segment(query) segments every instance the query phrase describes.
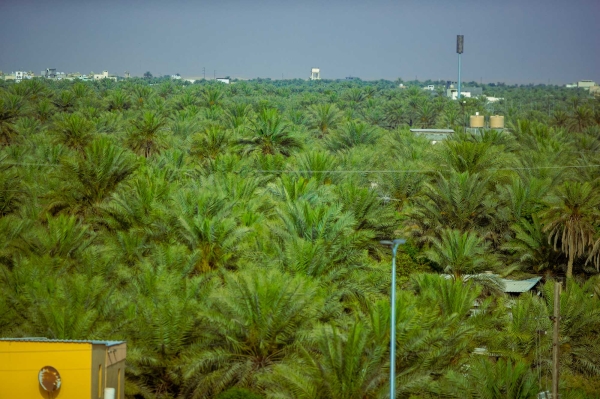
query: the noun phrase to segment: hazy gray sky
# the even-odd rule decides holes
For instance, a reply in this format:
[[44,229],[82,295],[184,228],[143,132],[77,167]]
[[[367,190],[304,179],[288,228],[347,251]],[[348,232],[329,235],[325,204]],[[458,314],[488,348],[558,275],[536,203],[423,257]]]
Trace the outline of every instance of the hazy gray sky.
[[201,76],[205,66],[207,77],[229,75],[233,77],[308,78],[311,67],[320,67],[322,78],[341,78],[351,75],[366,79],[456,79],[457,69],[456,34],[465,34],[465,52],[463,56],[463,80],[515,83],[565,83],[581,79],[600,80],[600,0],[414,0],[258,1],[206,1],[54,0],[50,1],[0,0],[0,71],[33,70],[36,74],[49,66],[65,72],[98,72],[105,69],[121,76],[126,69],[136,76],[150,70],[155,75],[180,73],[185,76]]

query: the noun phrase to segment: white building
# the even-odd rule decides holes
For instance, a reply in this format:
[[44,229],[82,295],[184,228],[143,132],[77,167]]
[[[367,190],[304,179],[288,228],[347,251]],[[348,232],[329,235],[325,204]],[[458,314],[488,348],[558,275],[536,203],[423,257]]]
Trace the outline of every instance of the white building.
[[320,80],[320,69],[318,68],[313,68],[312,67],[311,72],[310,80]]
[[181,80],[182,78],[178,72],[177,74],[173,75],[170,76],[171,79],[176,80]]
[[591,87],[595,86],[596,84],[594,81],[590,80],[582,80],[577,82],[577,87],[580,88],[588,89]]
[[222,83],[229,84],[230,84],[230,79],[228,78],[216,78],[217,81]]
[[34,77],[34,76],[33,72],[17,71],[14,73],[15,78],[14,78],[16,82],[19,82],[24,79],[30,79]]
[[93,80],[97,80],[108,79],[112,80],[116,82],[118,77],[109,75],[107,70],[105,70],[100,74],[94,74],[93,72],[91,73],[93,76]]
[[[457,100],[458,98],[458,89],[450,88],[451,89],[447,89],[447,97],[448,97],[453,100]],[[461,89],[461,97],[471,98],[471,92],[463,91]]]
[[434,91],[435,90],[435,86],[433,85],[429,85],[425,87],[424,90]]

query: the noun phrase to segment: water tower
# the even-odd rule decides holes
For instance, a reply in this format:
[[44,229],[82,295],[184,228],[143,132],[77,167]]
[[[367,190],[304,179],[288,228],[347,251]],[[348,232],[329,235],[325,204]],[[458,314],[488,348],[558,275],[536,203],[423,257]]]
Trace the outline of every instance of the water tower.
[[311,71],[311,75],[310,80],[320,80],[320,69],[318,68],[312,68]]
[[464,40],[464,35],[457,35],[457,49],[456,51],[458,55],[458,78],[457,99],[461,99],[461,56],[463,52]]

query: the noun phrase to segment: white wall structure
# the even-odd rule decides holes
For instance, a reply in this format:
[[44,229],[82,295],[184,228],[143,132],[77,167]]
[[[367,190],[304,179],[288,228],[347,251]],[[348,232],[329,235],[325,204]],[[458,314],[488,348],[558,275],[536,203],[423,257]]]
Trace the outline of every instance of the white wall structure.
[[[449,88],[451,89],[447,89],[447,97],[448,97],[453,100],[456,100],[458,97],[458,89]],[[465,97],[470,98],[471,96],[471,92],[467,92],[463,91],[461,93],[461,97]]]
[[313,68],[312,67],[311,72],[310,80],[320,80],[320,69],[318,68]]
[[577,87],[580,88],[585,88],[589,89],[589,88],[594,86],[597,84],[593,81],[589,80],[582,80],[577,82]]
[[222,83],[229,84],[230,84],[230,79],[228,78],[216,78],[217,81]]

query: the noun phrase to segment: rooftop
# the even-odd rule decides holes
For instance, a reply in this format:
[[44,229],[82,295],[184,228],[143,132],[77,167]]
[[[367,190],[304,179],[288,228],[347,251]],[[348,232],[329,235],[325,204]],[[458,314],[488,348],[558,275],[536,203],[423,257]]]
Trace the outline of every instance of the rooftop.
[[77,343],[75,344],[84,343],[98,345],[104,345],[108,347],[125,343],[125,341],[94,340],[70,340],[54,339],[50,339],[43,337],[24,337],[22,338],[0,338],[0,341],[21,342],[39,342],[66,343]]
[[502,279],[505,285],[504,292],[511,293],[521,293],[526,292],[532,289],[543,277],[534,277],[529,279],[517,281],[514,280]]

